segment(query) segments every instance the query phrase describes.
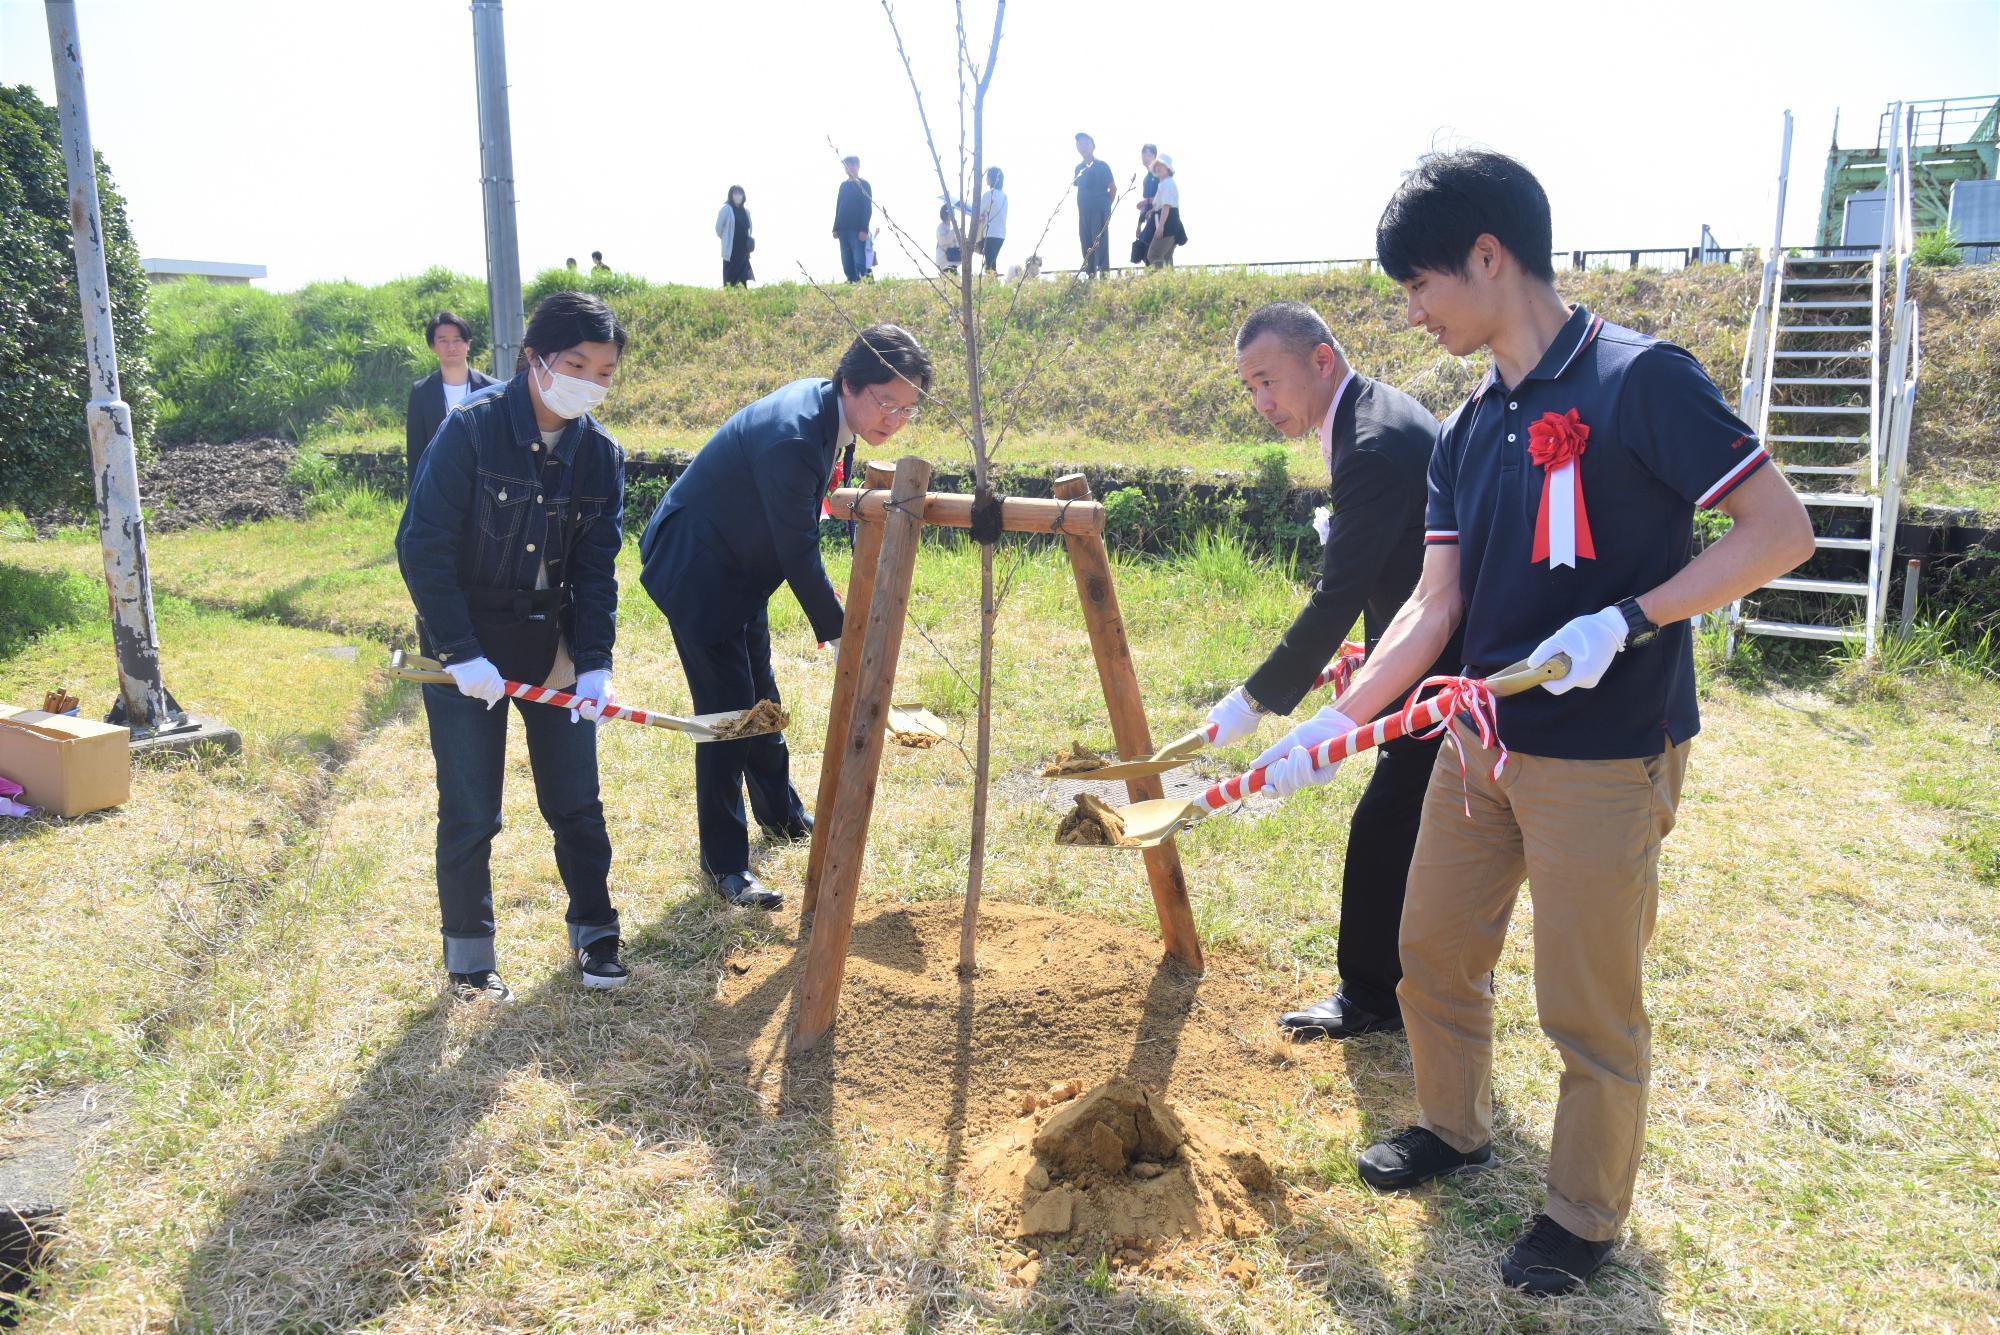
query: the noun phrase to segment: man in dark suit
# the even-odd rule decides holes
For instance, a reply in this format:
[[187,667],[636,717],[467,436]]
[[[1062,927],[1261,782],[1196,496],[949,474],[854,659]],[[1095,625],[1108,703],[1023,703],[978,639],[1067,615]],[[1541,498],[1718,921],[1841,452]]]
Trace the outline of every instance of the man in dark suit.
[[406,409],[406,433],[407,481],[413,482],[419,460],[451,409],[477,390],[499,382],[469,366],[471,327],[465,320],[449,311],[439,311],[426,325],[426,339],[439,364],[440,368],[411,386]]
[[[1438,425],[1432,414],[1408,394],[1354,373],[1324,320],[1304,303],[1278,301],[1254,312],[1236,337],[1237,368],[1261,415],[1282,434],[1295,439],[1317,431],[1330,476],[1330,515],[1323,516],[1323,561],[1312,595],[1261,667],[1210,712],[1219,745],[1249,737],[1266,713],[1290,714],[1360,617],[1370,651],[1416,585],[1423,563],[1427,468]],[[1398,934],[1407,876],[1439,738],[1407,738],[1376,749],[1372,776],[1353,815],[1346,850],[1337,963],[1341,983],[1335,995],[1306,1010],[1284,1014],[1278,1023],[1293,1039],[1340,1038],[1403,1028],[1395,990],[1401,977]],[[1271,787],[1279,795],[1320,780],[1289,743],[1259,756],[1257,764],[1272,764]],[[1356,726],[1331,705],[1291,734],[1312,744]],[[1456,636],[1430,671],[1455,672],[1460,660]]]
[[858,283],[868,272],[867,247],[872,221],[872,185],[859,175],[860,158],[850,154],[842,160],[846,176],[838,190],[833,232],[839,242],[844,275],[848,283]]
[[[736,413],[710,439],[657,506],[640,540],[641,583],[667,617],[697,714],[742,709],[779,697],[772,670],[767,603],[780,584],[788,584],[820,642],[836,645],[843,631],[844,610],[821,562],[819,527],[822,501],[837,458],[854,438],[879,447],[913,418],[932,378],[929,358],[910,333],[886,323],[865,329],[851,344],[832,379],[810,378],[790,383]],[[725,901],[774,910],[783,899],[749,872],[743,792],[747,780],[751,811],[770,837],[793,840],[808,835],[813,824],[789,778],[789,753],[781,734],[701,744],[695,751],[696,793],[702,869]]]

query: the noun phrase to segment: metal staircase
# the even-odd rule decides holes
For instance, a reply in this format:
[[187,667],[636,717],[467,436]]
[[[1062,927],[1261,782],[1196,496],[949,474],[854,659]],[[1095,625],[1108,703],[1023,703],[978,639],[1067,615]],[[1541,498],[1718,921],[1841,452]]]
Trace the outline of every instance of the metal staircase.
[[[1802,571],[1772,581],[1728,610],[1731,646],[1739,633],[1842,643],[1858,636],[1865,654],[1874,654],[1887,601],[1916,369],[1914,302],[1905,300],[1910,249],[1908,158],[1892,149],[1885,165],[1890,197],[1881,249],[1833,248],[1810,254],[1790,254],[1774,239],[1745,356],[1742,411],[1803,500],[1814,523],[1816,556]],[[1893,267],[1893,300],[1884,307],[1885,275]],[[1778,215],[1782,226],[1785,167],[1781,166]],[[1906,133],[1898,103],[1895,143]],[[1786,113],[1785,155],[1790,156],[1790,113]],[[1885,340],[1890,351],[1886,378],[1882,356]]]

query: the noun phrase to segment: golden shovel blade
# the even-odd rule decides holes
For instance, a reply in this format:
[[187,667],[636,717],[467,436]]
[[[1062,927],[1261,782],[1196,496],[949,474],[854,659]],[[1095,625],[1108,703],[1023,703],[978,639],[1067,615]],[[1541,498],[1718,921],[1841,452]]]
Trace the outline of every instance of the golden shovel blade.
[[1114,763],[1094,769],[1055,776],[1062,780],[1126,780],[1159,775],[1180,767],[1195,758],[1208,745],[1205,732],[1197,730],[1174,740],[1147,757]]
[[1203,803],[1182,799],[1162,798],[1135,803],[1119,810],[1125,822],[1124,838],[1117,847],[1145,849],[1160,845],[1182,830],[1191,826],[1208,813]]

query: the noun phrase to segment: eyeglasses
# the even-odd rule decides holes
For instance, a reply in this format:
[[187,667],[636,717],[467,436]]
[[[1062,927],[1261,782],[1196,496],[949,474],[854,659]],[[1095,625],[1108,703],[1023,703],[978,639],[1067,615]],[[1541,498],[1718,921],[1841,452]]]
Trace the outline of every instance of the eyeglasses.
[[883,416],[892,420],[916,421],[920,413],[920,406],[906,406],[886,400],[870,386],[868,391],[871,398]]

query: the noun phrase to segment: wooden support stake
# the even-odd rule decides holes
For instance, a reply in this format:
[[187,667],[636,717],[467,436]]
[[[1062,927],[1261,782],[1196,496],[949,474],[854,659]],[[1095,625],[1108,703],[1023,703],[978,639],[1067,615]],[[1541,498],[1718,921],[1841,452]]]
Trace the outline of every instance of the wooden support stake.
[[[802,910],[804,916],[815,913],[832,822],[832,808],[843,771],[859,661],[862,654],[884,530],[879,522],[857,524],[845,610],[822,758]],[[866,487],[886,491],[893,484],[894,470],[889,464],[871,461],[865,465]],[[844,517],[846,508],[834,506],[835,518]]]
[[[1135,759],[1152,753],[1153,745],[1103,540],[1095,534],[1066,532],[1065,538],[1120,759]],[[1196,972],[1203,970],[1203,959],[1185,880],[1174,843],[1170,840],[1143,852],[1166,952]],[[1085,476],[1072,473],[1056,480],[1053,492],[1058,499],[1085,500],[1092,494]],[[1158,775],[1127,780],[1128,797],[1135,803],[1164,796]]]
[[[1071,501],[1060,498],[1004,497],[1002,507],[1002,530],[1029,533],[1102,533],[1106,524],[1102,504],[1090,499]],[[925,499],[923,522],[943,527],[970,528],[974,496],[960,493],[932,493]],[[832,492],[828,502],[837,517],[851,516],[861,521],[880,520],[887,497],[879,491],[871,494],[859,488],[843,488]]]
[[860,875],[913,578],[931,466],[921,458],[910,456],[898,460],[892,481],[892,508],[884,520],[873,593],[854,681],[853,700],[838,784],[826,824],[825,853],[808,956],[795,1011],[791,1050],[799,1053],[815,1047],[833,1026],[845,969]]

